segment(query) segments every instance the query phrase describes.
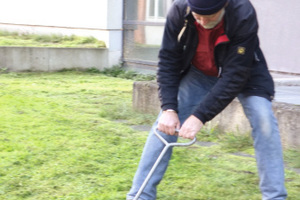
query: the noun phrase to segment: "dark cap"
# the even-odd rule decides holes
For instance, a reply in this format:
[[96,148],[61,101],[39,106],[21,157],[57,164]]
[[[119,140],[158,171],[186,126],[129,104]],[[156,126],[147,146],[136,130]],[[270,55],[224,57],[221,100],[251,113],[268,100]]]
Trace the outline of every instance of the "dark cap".
[[227,0],[187,0],[188,4],[192,11],[198,14],[203,15],[209,15],[213,14],[217,12],[223,8],[227,2]]

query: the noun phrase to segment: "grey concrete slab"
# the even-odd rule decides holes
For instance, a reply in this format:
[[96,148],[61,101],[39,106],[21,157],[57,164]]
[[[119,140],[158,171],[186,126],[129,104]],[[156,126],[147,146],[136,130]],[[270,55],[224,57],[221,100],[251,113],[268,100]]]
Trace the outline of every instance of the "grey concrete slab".
[[109,55],[108,49],[102,48],[66,48],[32,47],[0,47],[0,68],[5,68],[10,71],[56,71],[64,69],[70,69],[74,68],[83,69],[91,68],[104,69],[105,67],[109,67],[108,63],[108,59]]
[[274,101],[277,102],[290,103],[288,104],[300,105],[300,85],[298,86],[276,86],[275,88],[276,94],[275,92],[275,97]]

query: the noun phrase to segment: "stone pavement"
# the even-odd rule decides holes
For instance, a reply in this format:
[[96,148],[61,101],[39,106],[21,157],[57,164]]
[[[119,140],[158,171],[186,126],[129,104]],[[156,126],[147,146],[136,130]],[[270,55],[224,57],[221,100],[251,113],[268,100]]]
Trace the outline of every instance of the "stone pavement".
[[276,86],[275,89],[276,92],[274,101],[277,102],[282,102],[291,104],[298,105],[300,106],[300,85],[298,86]]
[[276,92],[274,101],[279,102],[287,103],[295,105],[300,105],[300,75],[287,75],[272,73],[273,79],[274,77],[275,86],[275,90]]

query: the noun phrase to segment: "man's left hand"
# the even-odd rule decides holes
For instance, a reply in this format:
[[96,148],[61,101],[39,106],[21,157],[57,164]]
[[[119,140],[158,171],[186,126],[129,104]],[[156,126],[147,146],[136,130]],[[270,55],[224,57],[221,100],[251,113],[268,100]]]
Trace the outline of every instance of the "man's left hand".
[[179,136],[185,138],[190,139],[194,139],[196,135],[201,129],[203,127],[203,123],[196,117],[193,115],[191,115],[183,124],[180,129],[179,134]]

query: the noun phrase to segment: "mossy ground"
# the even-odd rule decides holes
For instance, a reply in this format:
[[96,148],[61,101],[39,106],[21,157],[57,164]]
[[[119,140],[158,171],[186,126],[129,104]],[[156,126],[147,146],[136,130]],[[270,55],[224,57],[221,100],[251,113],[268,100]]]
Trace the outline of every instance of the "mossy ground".
[[93,37],[87,37],[72,35],[71,36],[55,34],[32,34],[20,33],[16,32],[2,31],[0,29],[0,46],[11,46],[34,47],[69,47],[92,48],[105,48],[105,43]]

